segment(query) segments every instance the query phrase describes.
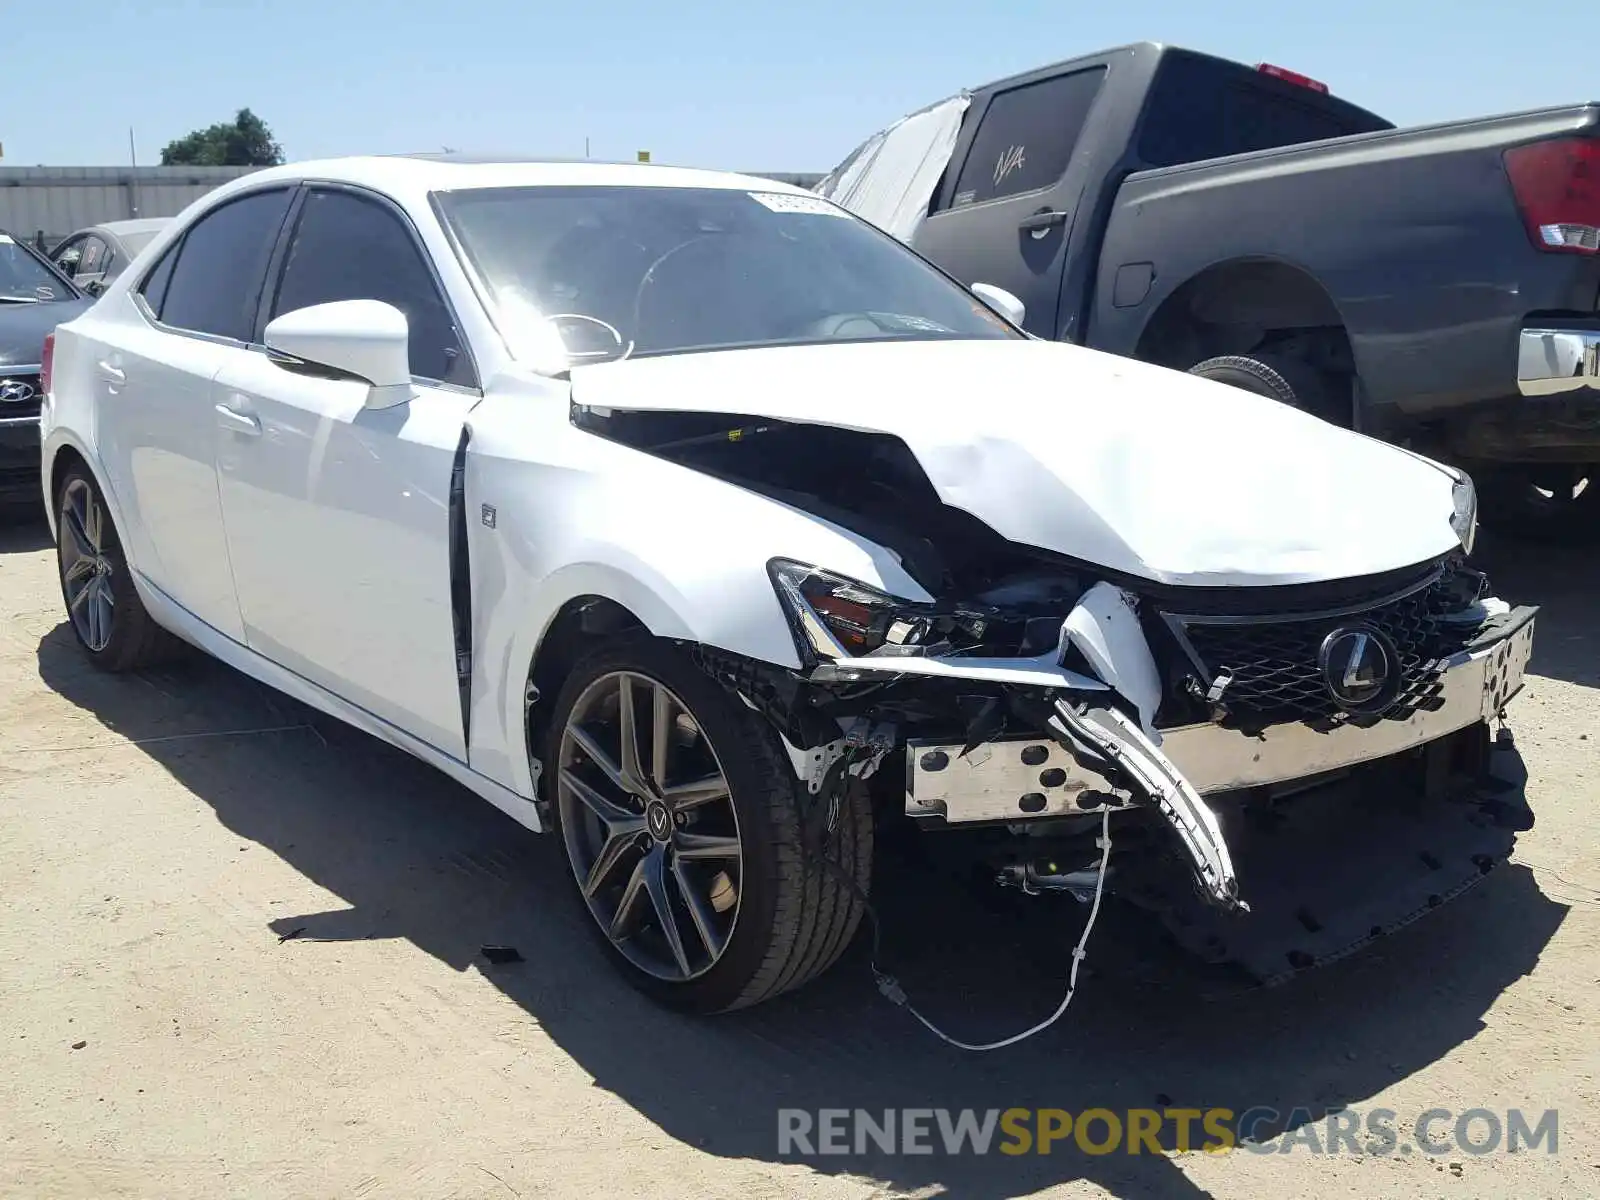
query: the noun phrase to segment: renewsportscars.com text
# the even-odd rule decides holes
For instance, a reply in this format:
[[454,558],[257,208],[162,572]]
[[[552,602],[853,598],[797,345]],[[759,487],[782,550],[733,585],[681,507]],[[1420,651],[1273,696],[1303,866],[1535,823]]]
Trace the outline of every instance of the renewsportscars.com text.
[[795,1157],[880,1153],[909,1155],[1062,1154],[1163,1154],[1169,1150],[1223,1153],[1239,1150],[1260,1154],[1309,1153],[1323,1155],[1382,1156],[1558,1152],[1558,1112],[1429,1109],[1404,1117],[1390,1109],[1340,1110],[1315,1119],[1306,1107],[1283,1112],[1264,1105],[1239,1112],[1227,1108],[1091,1109],[1076,1111],[1050,1108],[972,1109],[912,1108],[869,1111],[861,1109],[778,1110],[778,1153]]

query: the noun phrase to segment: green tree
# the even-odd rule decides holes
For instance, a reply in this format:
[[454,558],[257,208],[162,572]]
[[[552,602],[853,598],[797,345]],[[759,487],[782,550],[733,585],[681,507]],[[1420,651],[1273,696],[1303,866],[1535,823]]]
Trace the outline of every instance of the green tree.
[[169,143],[162,151],[161,165],[248,166],[269,166],[284,162],[283,148],[273,140],[268,126],[248,108],[242,108],[232,122],[215,124]]

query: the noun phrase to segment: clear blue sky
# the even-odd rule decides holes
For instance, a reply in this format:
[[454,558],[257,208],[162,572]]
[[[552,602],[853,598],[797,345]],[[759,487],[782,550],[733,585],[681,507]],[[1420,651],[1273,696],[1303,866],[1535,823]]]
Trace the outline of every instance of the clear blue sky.
[[1135,40],[1163,40],[1249,62],[1272,61],[1327,81],[1335,92],[1403,124],[1600,98],[1600,68],[1590,31],[1600,11],[1591,0],[1491,3],[1487,0],[1096,0],[1086,3],[1009,0],[763,4],[690,0],[293,0],[51,0],[9,0],[4,5],[7,61],[31,65],[0,110],[1,165],[102,165],[128,162],[128,126],[135,126],[140,163],[154,163],[164,143],[248,106],[266,120],[292,160],[346,153],[455,149],[581,157],[587,135],[595,158],[623,159],[648,148],[657,162],[767,171],[828,169],[874,128],[951,92],[1051,61]]

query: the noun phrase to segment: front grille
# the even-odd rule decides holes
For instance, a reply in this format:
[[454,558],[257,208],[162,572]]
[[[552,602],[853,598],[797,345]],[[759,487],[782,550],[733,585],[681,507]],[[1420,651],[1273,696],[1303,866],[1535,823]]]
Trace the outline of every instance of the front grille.
[[[40,415],[42,395],[40,375],[34,372],[7,374],[4,367],[0,367],[0,419],[35,417]],[[25,393],[22,399],[9,398],[19,393]]]
[[1358,622],[1374,626],[1389,637],[1400,654],[1402,681],[1394,705],[1383,715],[1398,719],[1426,706],[1437,692],[1443,659],[1460,647],[1463,637],[1441,624],[1439,615],[1458,602],[1446,576],[1406,596],[1357,613],[1303,618],[1266,618],[1238,623],[1220,623],[1202,618],[1178,620],[1192,647],[1209,672],[1207,685],[1224,671],[1233,677],[1222,693],[1221,705],[1230,715],[1248,724],[1261,726],[1288,721],[1333,722],[1344,716],[1326,687],[1318,661],[1322,642],[1332,630]]

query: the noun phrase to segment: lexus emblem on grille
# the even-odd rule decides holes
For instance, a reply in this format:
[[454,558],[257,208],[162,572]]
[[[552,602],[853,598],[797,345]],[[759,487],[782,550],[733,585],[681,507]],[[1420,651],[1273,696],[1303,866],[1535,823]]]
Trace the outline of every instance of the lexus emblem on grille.
[[1400,675],[1398,654],[1389,638],[1372,626],[1357,625],[1334,629],[1323,641],[1319,657],[1324,680],[1330,694],[1343,710],[1353,713],[1370,713],[1384,710],[1392,704],[1399,690]]
[[0,403],[21,403],[33,399],[36,393],[34,385],[18,380],[6,379],[0,381]]

